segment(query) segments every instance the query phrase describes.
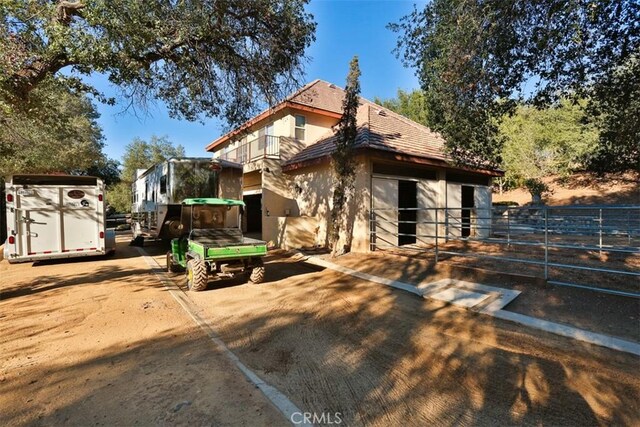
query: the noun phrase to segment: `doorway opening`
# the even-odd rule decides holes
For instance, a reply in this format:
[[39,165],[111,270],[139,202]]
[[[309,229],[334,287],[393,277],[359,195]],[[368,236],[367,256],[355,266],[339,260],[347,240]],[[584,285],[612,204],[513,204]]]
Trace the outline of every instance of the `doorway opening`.
[[246,233],[262,233],[262,194],[255,194],[251,195],[246,195],[242,197],[245,204],[246,229]]
[[474,187],[470,186],[461,186],[461,234],[462,237],[469,237],[471,234],[471,223],[472,211],[474,207]]
[[[417,183],[414,181],[408,181],[400,180],[398,183],[398,235],[398,243],[400,246],[410,244],[416,244],[417,216]],[[402,210],[404,209],[411,209],[409,210]]]

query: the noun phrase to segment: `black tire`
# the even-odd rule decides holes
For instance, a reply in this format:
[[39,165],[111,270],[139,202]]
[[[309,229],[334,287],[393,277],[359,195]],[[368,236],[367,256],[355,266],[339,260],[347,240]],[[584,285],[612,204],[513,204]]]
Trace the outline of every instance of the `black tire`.
[[138,236],[131,240],[131,242],[129,243],[129,247],[130,246],[144,247],[144,237],[142,236]]
[[178,238],[182,233],[181,222],[179,217],[172,217],[164,222],[162,232],[162,239],[169,241],[174,238]]
[[187,281],[188,289],[192,291],[200,291],[205,290],[207,286],[208,278],[207,270],[205,262],[203,260],[195,259],[190,259],[187,264]]
[[251,270],[250,279],[249,279],[251,283],[258,284],[264,282],[265,276],[265,268],[261,261],[260,263],[255,265]]
[[178,263],[174,262],[173,258],[172,253],[173,252],[169,251],[166,256],[166,263],[167,271],[173,273],[178,273],[184,271],[184,270]]

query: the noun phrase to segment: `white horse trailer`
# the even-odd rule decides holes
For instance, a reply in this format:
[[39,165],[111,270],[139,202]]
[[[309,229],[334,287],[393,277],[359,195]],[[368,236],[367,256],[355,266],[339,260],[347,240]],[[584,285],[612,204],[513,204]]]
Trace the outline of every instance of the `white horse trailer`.
[[[139,170],[136,181],[132,185],[132,231],[135,238],[170,239],[181,235],[180,223],[181,202],[188,198],[213,198],[220,197],[242,200],[242,165],[227,161],[208,158],[171,158],[166,161],[153,166],[146,170]],[[231,222],[238,220],[230,217],[226,219]]]
[[41,260],[103,255],[115,251],[115,231],[105,229],[104,185],[102,181],[96,177],[63,175],[14,175],[7,178],[5,182],[7,224],[7,237],[4,249],[4,257],[10,263],[25,262]]

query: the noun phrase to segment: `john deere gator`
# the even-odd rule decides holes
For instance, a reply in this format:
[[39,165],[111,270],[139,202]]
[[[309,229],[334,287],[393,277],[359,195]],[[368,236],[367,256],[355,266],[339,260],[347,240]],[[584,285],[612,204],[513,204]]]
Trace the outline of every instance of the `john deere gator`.
[[192,198],[183,200],[181,207],[181,221],[179,226],[183,236],[171,240],[171,250],[166,254],[167,270],[171,272],[186,272],[188,290],[199,291],[206,289],[209,279],[218,278],[232,278],[241,274],[246,275],[252,283],[260,283],[264,281],[265,269],[262,258],[267,254],[267,244],[263,241],[244,237],[241,228],[241,218],[244,208],[244,202],[232,199],[210,198]]

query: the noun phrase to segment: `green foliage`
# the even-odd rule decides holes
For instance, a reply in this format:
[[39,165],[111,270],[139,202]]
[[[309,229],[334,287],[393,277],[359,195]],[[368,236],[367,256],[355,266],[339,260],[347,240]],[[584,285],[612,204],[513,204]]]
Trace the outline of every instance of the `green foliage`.
[[[589,111],[600,112],[598,124],[602,130],[600,141],[604,159],[612,163],[599,162],[609,168],[625,168],[637,158],[637,110],[638,76],[636,58],[640,51],[640,3],[634,0],[588,2],[508,0],[487,1],[469,0],[432,0],[421,10],[417,9],[389,28],[400,33],[397,52],[407,66],[415,68],[426,96],[429,113],[429,126],[443,134],[450,152],[457,161],[474,165],[499,165],[502,141],[498,127],[501,119],[516,108],[517,95],[528,91],[537,106],[551,105],[563,97],[589,100]],[[626,92],[635,102],[625,102],[619,97]]]
[[126,182],[121,182],[107,187],[106,196],[106,204],[114,208],[115,212],[124,213],[128,213],[131,211],[132,201],[131,184]]
[[525,179],[546,177],[553,174],[566,175],[578,170],[583,170],[596,149],[598,138],[598,133],[595,125],[584,122],[584,102],[575,104],[567,100],[563,100],[556,106],[540,110],[531,106],[520,105],[513,116],[505,118],[500,127],[500,132],[505,139],[502,155],[506,181],[513,186],[520,186]]
[[428,108],[424,91],[419,89],[408,92],[398,89],[396,98],[394,98],[383,100],[379,98],[374,98],[374,102],[386,108],[410,119],[418,123],[428,126],[429,121],[428,112]]
[[495,206],[518,206],[520,205],[516,202],[512,201],[500,201],[496,202],[493,202],[492,205]]
[[589,106],[589,112],[594,120],[600,124],[601,132],[598,148],[591,158],[588,166],[599,173],[632,170],[640,171],[640,52],[638,52],[596,87],[594,101]]
[[130,212],[131,208],[132,192],[131,185],[135,181],[137,169],[147,169],[172,157],[185,157],[184,147],[180,145],[174,146],[172,142],[165,136],[160,137],[152,135],[148,142],[136,136],[125,148],[125,153],[123,156],[123,167],[120,176],[121,181],[109,187],[107,193],[107,200],[109,204],[115,208],[117,212]]
[[[330,242],[335,246],[340,235],[341,225],[341,218],[344,213],[344,206],[353,189],[355,174],[355,147],[358,130],[357,125],[357,114],[359,106],[360,83],[359,81],[360,73],[358,57],[354,56],[351,60],[345,90],[345,96],[343,100],[343,112],[336,129],[336,148],[332,156],[334,169],[336,176],[336,184],[334,188],[333,203],[331,214],[331,229]],[[334,246],[334,252],[338,249]]]
[[136,179],[136,169],[147,169],[172,157],[185,157],[184,147],[182,145],[174,146],[167,136],[160,137],[153,135],[148,142],[136,137],[125,147],[125,153],[123,156],[123,161],[122,180],[126,182],[131,183]]
[[28,101],[16,106],[0,100],[0,175],[7,175],[17,173],[39,173],[56,172],[79,173],[99,164],[107,162],[102,152],[103,144],[102,132],[97,122],[98,114],[94,106],[86,96],[76,94],[54,80],[48,79],[32,91]]
[[102,179],[105,185],[110,186],[119,183],[121,179],[120,176],[120,164],[117,160],[101,157],[85,170],[73,171],[73,174],[92,176],[98,177]]
[[550,194],[551,194],[551,190],[549,186],[541,180],[537,178],[529,178],[524,181],[524,186],[530,193],[534,199],[537,197],[542,198]]
[[[110,82],[120,87],[130,101],[143,105],[150,99],[160,99],[166,102],[170,115],[193,120],[204,117],[223,116],[233,125],[248,119],[263,100],[271,103],[295,87],[302,69],[305,49],[314,41],[315,24],[311,15],[303,10],[307,0],[196,1],[79,0],[75,2],[47,1],[7,1],[0,2],[0,88],[3,98],[16,104],[25,99],[45,79],[54,77],[67,87],[100,95],[95,89],[83,83],[81,77],[95,72],[106,73]],[[60,74],[63,68],[72,72]]]

